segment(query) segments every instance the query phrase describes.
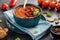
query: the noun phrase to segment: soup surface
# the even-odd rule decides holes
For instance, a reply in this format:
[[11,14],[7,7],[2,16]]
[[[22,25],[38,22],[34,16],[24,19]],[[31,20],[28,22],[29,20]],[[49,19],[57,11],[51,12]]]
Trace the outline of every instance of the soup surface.
[[26,8],[24,8],[21,6],[19,7],[18,7],[14,10],[14,14],[16,17],[23,18],[33,18],[39,15],[40,13],[39,14],[40,10],[34,6],[26,6]]
[[52,28],[52,31],[55,33],[60,35],[60,27],[56,27]]

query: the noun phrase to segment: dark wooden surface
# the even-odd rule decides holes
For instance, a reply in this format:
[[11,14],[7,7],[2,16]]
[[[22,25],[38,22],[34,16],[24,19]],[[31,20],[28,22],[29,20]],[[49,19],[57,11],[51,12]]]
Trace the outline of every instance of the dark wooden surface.
[[[17,37],[20,37],[21,39],[22,40],[32,40],[30,36],[26,34],[19,34],[12,31],[9,31],[8,36],[5,38],[1,40],[13,40]],[[0,19],[4,20],[2,21],[4,22],[0,23],[0,26],[7,27],[6,23],[6,19],[4,18],[3,13],[1,10],[1,5],[2,3],[6,3],[9,4],[10,0],[0,0]],[[46,35],[42,38],[38,40],[51,40],[50,37],[50,35],[48,34]],[[28,3],[36,4],[37,6],[37,0],[28,0]],[[24,0],[18,0],[16,7],[17,6],[21,4],[23,4]]]

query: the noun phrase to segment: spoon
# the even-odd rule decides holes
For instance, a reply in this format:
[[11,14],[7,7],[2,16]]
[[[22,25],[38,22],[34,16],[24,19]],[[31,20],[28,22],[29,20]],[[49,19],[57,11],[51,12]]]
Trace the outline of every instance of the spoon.
[[25,0],[24,3],[23,7],[24,9],[27,3],[27,0]]

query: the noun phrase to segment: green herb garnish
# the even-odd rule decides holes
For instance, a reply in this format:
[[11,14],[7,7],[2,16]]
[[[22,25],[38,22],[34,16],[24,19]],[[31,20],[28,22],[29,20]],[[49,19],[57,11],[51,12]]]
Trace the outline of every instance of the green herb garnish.
[[59,15],[58,20],[60,20],[60,16]]
[[37,16],[39,12],[38,8],[37,10],[36,8],[33,13],[34,16]]
[[46,16],[49,17],[51,17],[53,15],[49,12],[47,12]]
[[34,34],[37,34],[38,32],[38,30],[36,28],[34,31]]
[[43,11],[43,14],[47,14],[46,10],[44,13]]
[[21,40],[18,36],[15,40]]
[[2,20],[0,20],[0,23],[2,23]]

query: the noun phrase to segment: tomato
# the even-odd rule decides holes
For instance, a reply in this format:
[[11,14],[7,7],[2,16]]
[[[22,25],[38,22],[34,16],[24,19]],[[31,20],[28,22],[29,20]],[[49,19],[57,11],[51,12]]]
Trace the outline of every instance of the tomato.
[[29,17],[32,16],[32,10],[34,9],[30,8],[26,8],[25,10],[25,14]]
[[35,8],[30,8],[30,12],[31,10],[33,13],[34,9]]
[[44,1],[42,4],[43,9],[44,8],[47,8],[49,5],[49,1]]
[[26,12],[30,12],[30,10],[28,9],[26,9]]
[[60,3],[57,3],[56,5],[56,9],[59,10],[60,10]]
[[60,0],[57,0],[55,1],[59,3],[60,1]]
[[8,6],[6,3],[3,3],[1,7],[2,9],[3,10],[7,10]]
[[42,5],[42,4],[44,0],[38,0],[38,4],[41,5]]
[[54,7],[55,9],[56,3],[55,1],[51,1],[49,5],[49,6],[52,10]]
[[25,12],[29,14],[30,15],[32,15],[34,10],[34,8],[25,8]]
[[14,7],[16,5],[17,1],[18,0],[11,0],[9,5],[11,6],[9,7]]
[[26,14],[29,18],[30,17],[32,16],[30,12],[26,12]]

